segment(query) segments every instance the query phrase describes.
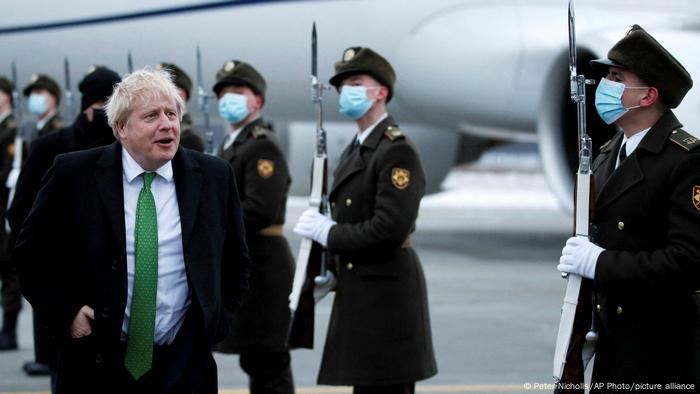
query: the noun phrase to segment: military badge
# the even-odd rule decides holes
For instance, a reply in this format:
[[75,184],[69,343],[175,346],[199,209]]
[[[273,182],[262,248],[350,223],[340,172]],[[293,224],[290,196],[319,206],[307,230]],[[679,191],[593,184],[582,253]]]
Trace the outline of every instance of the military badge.
[[16,144],[12,143],[7,146],[7,152],[9,156],[14,156],[15,150],[15,145]]
[[37,74],[33,74],[30,79],[30,83],[34,83],[34,82],[38,81],[39,77],[39,75]]
[[259,175],[263,178],[269,178],[273,175],[274,171],[274,162],[269,160],[261,159],[259,159],[257,164],[257,168]]
[[233,61],[227,61],[224,66],[224,70],[225,72],[229,72],[233,70],[235,67],[235,62]]
[[[87,75],[92,74],[97,69],[96,65],[92,65],[88,68],[86,76]],[[156,68],[156,69],[160,69],[163,67],[158,67],[163,65],[159,64]]]
[[410,171],[405,169],[399,168],[392,168],[392,183],[396,188],[402,190],[409,186],[410,180]]
[[343,59],[345,62],[350,61],[355,55],[355,50],[352,48],[348,48],[344,54]]
[[700,211],[700,186],[694,186],[693,191],[693,195],[692,200],[695,207]]

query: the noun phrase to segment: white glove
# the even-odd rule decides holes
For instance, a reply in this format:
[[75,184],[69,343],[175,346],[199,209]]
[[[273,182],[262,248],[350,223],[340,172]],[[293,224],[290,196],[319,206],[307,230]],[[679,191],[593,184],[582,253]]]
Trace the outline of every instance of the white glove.
[[314,278],[314,284],[313,295],[316,304],[327,295],[335,288],[336,284],[336,280],[334,275],[331,271],[327,271],[325,276],[319,275]]
[[8,175],[5,186],[9,189],[13,189],[15,186],[19,177],[20,169],[15,169],[13,168]]
[[589,241],[588,237],[580,236],[575,236],[568,239],[566,245],[563,249],[559,264],[557,268],[560,272],[576,274],[586,278],[593,279],[595,275],[597,260],[600,254],[605,250]]
[[298,220],[293,230],[296,233],[304,237],[312,239],[325,247],[327,244],[329,232],[336,222],[319,212],[314,208],[309,208],[304,211]]

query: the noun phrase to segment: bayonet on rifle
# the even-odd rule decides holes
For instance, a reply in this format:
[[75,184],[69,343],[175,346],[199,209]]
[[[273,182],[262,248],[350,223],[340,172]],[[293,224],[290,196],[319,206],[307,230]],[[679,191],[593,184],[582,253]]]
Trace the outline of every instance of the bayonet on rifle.
[[129,73],[133,73],[134,68],[133,67],[132,55],[130,50],[128,50],[127,57],[127,65],[128,71]]
[[198,95],[198,105],[204,120],[204,133],[206,144],[206,153],[213,155],[216,153],[214,148],[213,137],[213,132],[210,125],[209,106],[209,100],[211,96],[207,94],[203,87],[203,74],[200,48],[197,44],[196,51],[197,73]]
[[64,66],[65,86],[64,93],[66,100],[68,108],[69,113],[69,117],[73,117],[76,115],[74,99],[74,96],[71,89],[70,73],[69,62],[68,57],[64,57]]
[[[569,47],[570,89],[572,101],[577,105],[579,165],[576,177],[576,183],[574,215],[574,235],[588,237],[589,233],[590,211],[590,205],[592,193],[592,143],[586,129],[586,101],[585,86],[594,82],[577,73],[576,37],[575,32],[575,17],[573,0],[569,0],[568,15]],[[576,335],[574,328],[581,326],[581,322],[576,323],[577,315],[577,308],[583,315],[584,324],[589,321],[591,312],[586,303],[579,304],[579,300],[584,300],[591,295],[581,291],[583,279],[580,275],[568,274],[567,279],[567,285],[557,338],[553,366],[553,376],[556,382],[561,382],[567,363],[577,363],[572,368],[576,369],[577,380],[583,380],[583,371],[593,355],[595,335],[589,334],[585,335],[585,339],[579,336],[572,341],[572,335]],[[572,344],[579,348],[574,351],[569,350]]]
[[[22,125],[23,125],[21,113],[22,103],[18,88],[18,82],[16,64],[13,60],[11,67],[12,80],[14,87],[12,92],[13,102],[13,109],[17,126],[16,128],[14,142],[14,154],[12,164],[12,168],[6,182],[6,185],[9,189],[7,204],[7,209],[11,206],[15,193],[17,180],[22,166],[24,149],[24,140],[22,134]],[[9,224],[6,219],[5,225],[9,233]]]
[[[316,284],[327,284],[330,279],[326,274],[326,263],[327,253],[323,246],[307,238],[303,238],[300,246],[289,304],[292,318],[290,330],[289,343],[291,347],[313,348],[314,312],[315,303],[313,291]],[[329,214],[327,190],[327,150],[326,133],[323,128],[322,107],[322,98],[323,92],[327,87],[319,81],[317,71],[317,36],[315,22],[312,29],[311,66],[311,98],[315,108],[316,130],[316,150],[313,160],[310,201],[308,205],[325,215]]]

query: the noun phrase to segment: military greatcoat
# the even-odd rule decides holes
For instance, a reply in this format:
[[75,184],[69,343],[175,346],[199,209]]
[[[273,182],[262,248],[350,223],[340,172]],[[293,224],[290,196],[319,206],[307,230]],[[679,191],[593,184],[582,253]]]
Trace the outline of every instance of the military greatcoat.
[[420,202],[425,190],[424,173],[416,150],[390,116],[375,127],[362,145],[356,146],[352,142],[342,155],[329,196],[333,219],[338,223],[329,231],[328,250],[337,256],[337,286],[318,382],[322,384],[341,385],[377,385],[410,383],[436,375],[437,369],[433,349],[425,278],[418,256],[410,245],[410,235],[414,230]]
[[596,319],[599,335],[593,373],[593,382],[656,383],[684,383],[692,379],[690,370],[694,329],[698,318],[693,296],[700,287],[700,149],[698,140],[680,129],[681,125],[672,112],[668,110],[644,137],[634,152],[615,169],[622,138],[620,133],[603,147],[594,164],[594,171],[597,193],[591,232],[595,242],[606,249],[598,258],[594,282]]
[[287,240],[281,235],[285,217],[287,195],[291,181],[285,157],[280,149],[275,135],[260,118],[244,127],[228,149],[220,151],[220,157],[228,161],[233,167],[243,209],[246,237],[251,259],[249,284],[250,290],[239,311],[234,318],[228,338],[216,346],[214,350],[230,353],[253,352],[277,352],[286,350],[290,316],[288,301],[293,279],[294,261]]

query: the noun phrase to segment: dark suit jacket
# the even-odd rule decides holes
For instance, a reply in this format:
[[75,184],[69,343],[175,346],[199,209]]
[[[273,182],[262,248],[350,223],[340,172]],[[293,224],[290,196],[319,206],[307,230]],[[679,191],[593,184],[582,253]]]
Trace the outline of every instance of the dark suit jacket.
[[[99,387],[118,387],[123,363],[123,352],[120,338],[127,293],[126,261],[121,152],[121,144],[114,143],[105,147],[58,156],[19,235],[13,255],[17,263],[24,294],[38,313],[45,317],[59,344],[58,383],[72,393],[86,386],[85,379],[99,381]],[[180,215],[185,266],[193,301],[187,314],[197,317],[193,328],[197,335],[190,365],[210,365],[212,344],[226,334],[226,321],[237,307],[247,284],[248,255],[239,200],[231,167],[223,161],[185,149],[179,149],[172,162]],[[96,310],[90,346],[85,350],[84,342],[70,339],[69,328],[78,311],[85,304]]]
[[632,154],[615,171],[615,164],[623,136],[619,134],[603,147],[593,166],[597,193],[591,235],[598,244],[606,249],[598,259],[594,280],[599,337],[593,375],[594,382],[654,383],[688,383],[690,372],[689,368],[697,310],[692,296],[700,287],[700,200],[694,200],[700,191],[700,148],[693,148],[675,137],[674,132],[682,126],[670,110],[649,131]]

